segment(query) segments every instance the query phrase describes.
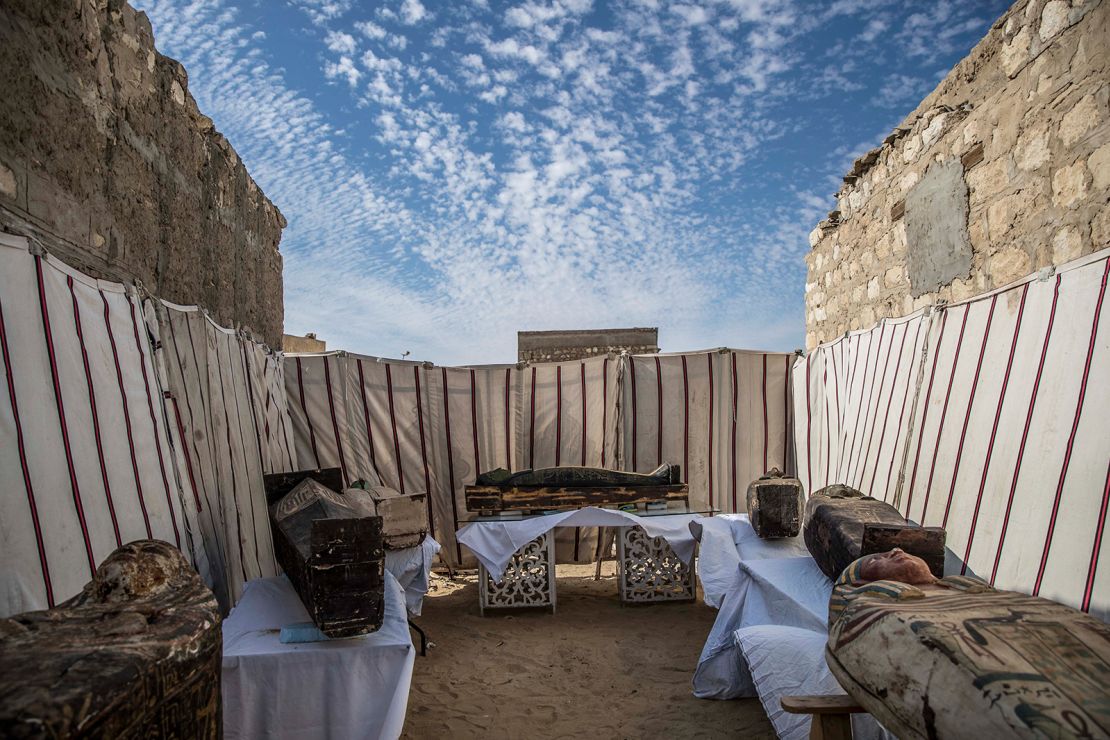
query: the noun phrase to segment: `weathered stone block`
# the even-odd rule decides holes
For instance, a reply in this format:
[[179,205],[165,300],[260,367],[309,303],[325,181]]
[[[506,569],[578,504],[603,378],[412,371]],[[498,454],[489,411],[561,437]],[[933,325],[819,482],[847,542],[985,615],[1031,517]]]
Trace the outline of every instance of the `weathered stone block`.
[[[1085,135],[1089,131],[1102,123],[1105,118],[1105,111],[1106,97],[1104,89],[1100,95],[1090,94],[1086,95],[1069,110],[1060,121],[1058,132],[1061,140],[1065,146],[1069,148]],[[1100,106],[1099,96],[1102,98]]]
[[1080,159],[1068,166],[1058,169],[1053,175],[1052,179],[1053,203],[1059,207],[1068,208],[1083,200],[1087,195],[1087,172],[1084,160]]
[[1092,185],[1095,190],[1104,190],[1110,187],[1110,142],[1100,147],[1088,157],[1087,164],[1092,176]]

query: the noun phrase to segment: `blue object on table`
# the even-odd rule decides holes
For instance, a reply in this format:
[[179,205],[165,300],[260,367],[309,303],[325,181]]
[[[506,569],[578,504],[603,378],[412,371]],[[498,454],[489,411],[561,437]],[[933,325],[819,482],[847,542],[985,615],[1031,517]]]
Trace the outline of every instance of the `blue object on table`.
[[323,634],[313,622],[303,622],[287,625],[281,628],[279,640],[281,644],[306,643],[325,641],[331,639]]

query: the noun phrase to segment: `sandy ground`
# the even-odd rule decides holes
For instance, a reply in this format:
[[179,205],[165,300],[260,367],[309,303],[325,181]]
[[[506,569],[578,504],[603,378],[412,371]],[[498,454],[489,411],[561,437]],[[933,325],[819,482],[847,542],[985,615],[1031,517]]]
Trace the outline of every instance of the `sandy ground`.
[[478,616],[476,575],[459,575],[455,581],[435,576],[418,622],[435,644],[426,657],[417,656],[404,738],[645,738],[770,738],[775,736],[758,700],[712,701],[695,699],[690,692],[693,669],[717,612],[700,602],[627,607],[619,605],[612,563],[606,563],[601,581],[593,581],[594,566],[558,565],[557,614],[542,610],[495,612],[484,618]]

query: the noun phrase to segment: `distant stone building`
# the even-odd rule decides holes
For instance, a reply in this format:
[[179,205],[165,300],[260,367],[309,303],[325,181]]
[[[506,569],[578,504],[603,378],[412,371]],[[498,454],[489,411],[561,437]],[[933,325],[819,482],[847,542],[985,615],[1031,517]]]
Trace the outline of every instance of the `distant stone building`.
[[283,321],[282,259],[278,247],[285,219],[254,182],[229,142],[196,106],[183,65],[157,52],[148,16],[123,2],[63,2],[35,0],[6,0],[0,4],[0,146],[0,231],[22,236],[89,275],[124,282],[140,281],[152,294],[175,303],[201,305],[223,326],[249,329],[275,348],[281,341]]
[[302,337],[294,335],[283,334],[282,339],[282,348],[285,353],[314,353],[326,351],[326,341],[318,339],[314,333],[308,333]]
[[1057,265],[1110,246],[1110,4],[1096,0],[1018,0],[994,25],[987,35],[880,145],[856,161],[837,194],[838,206],[811,234],[806,291],[807,349],[836,338],[847,331],[868,328],[883,318],[901,316],[939,301],[960,301],[997,288],[1046,267]]
[[537,362],[553,362],[575,360],[615,352],[626,351],[633,354],[645,354],[658,352],[658,328],[643,328],[537,331],[518,331],[518,361]]

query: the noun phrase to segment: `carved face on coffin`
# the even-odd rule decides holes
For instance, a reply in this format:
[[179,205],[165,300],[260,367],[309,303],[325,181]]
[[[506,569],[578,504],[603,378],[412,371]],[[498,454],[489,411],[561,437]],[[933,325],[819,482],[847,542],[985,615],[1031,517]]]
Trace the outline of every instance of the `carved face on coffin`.
[[895,548],[890,551],[869,556],[861,563],[859,572],[861,577],[866,581],[887,580],[916,585],[933,583],[937,580],[930,571],[928,566],[922,558],[908,554],[899,548]]

